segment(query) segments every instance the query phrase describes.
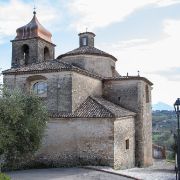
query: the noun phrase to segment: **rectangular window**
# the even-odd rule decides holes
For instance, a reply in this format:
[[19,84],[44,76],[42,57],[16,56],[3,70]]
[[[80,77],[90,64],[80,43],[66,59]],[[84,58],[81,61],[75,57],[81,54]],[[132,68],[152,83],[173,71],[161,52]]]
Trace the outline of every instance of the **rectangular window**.
[[88,38],[84,37],[82,39],[82,44],[83,46],[87,46],[87,39]]
[[150,96],[149,98],[150,94],[149,96],[149,89],[147,84],[145,88],[146,98],[146,103],[149,103],[150,101]]
[[129,148],[129,139],[127,139],[126,142],[126,150],[130,149]]

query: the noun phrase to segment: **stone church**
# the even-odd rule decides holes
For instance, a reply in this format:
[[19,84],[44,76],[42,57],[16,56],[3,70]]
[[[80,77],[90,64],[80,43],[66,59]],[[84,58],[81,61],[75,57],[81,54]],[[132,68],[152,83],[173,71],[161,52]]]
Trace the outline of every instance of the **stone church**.
[[32,20],[26,25],[17,29],[17,34],[14,40],[12,40],[12,61],[11,68],[3,72],[5,85],[11,89],[18,88],[27,93],[33,93],[40,97],[43,102],[47,107],[50,118],[41,147],[36,155],[35,161],[56,166],[96,165],[103,165],[110,166],[116,169],[130,168],[136,166],[140,167],[152,165],[152,125],[151,102],[151,95],[152,83],[144,77],[136,76],[121,76],[116,70],[116,64],[117,60],[114,56],[94,47],[95,34],[91,32],[84,32],[79,34],[79,47],[55,58],[55,46],[51,39],[52,35],[39,23],[35,11]]

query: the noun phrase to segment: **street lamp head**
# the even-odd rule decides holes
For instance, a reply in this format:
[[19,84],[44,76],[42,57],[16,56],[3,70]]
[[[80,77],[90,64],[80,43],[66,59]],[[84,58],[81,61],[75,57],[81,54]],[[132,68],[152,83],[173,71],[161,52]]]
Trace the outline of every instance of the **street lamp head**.
[[180,98],[177,98],[176,102],[174,104],[174,108],[176,113],[179,113],[180,109]]

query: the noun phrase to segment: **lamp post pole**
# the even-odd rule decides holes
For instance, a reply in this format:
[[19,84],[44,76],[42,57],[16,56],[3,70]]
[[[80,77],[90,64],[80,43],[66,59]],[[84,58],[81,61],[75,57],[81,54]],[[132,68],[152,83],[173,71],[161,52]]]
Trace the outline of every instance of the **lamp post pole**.
[[178,125],[177,130],[177,164],[178,168],[177,166],[178,176],[178,180],[180,180],[180,125],[179,121],[180,113],[180,98],[178,98],[175,103],[174,106],[177,117],[177,127]]
[[177,149],[178,153],[177,154],[178,168],[178,180],[180,180],[180,140],[179,127],[179,113],[177,113],[178,126],[178,130],[176,131],[178,131],[177,135],[177,139],[178,143],[177,141],[178,148]]

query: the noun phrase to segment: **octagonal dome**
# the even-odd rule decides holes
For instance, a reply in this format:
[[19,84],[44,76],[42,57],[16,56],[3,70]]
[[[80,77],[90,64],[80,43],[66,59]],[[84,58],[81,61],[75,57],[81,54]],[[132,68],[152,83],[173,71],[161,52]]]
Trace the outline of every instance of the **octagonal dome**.
[[34,15],[31,21],[26,25],[17,29],[16,31],[17,35],[15,39],[16,40],[26,39],[30,38],[39,37],[49,42],[51,42],[51,40],[52,34],[41,25],[38,20],[36,16],[36,12],[34,12]]

